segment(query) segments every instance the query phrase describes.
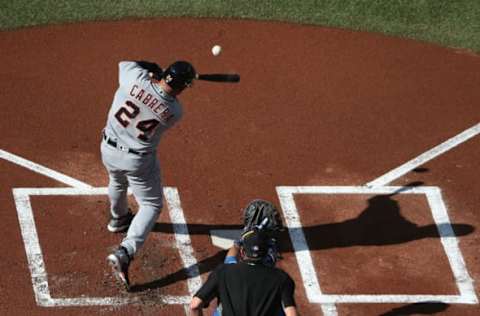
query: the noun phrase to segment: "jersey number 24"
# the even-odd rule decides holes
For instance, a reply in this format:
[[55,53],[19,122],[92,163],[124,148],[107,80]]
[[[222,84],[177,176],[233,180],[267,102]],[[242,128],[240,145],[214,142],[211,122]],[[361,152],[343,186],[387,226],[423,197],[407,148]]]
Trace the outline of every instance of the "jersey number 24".
[[[137,117],[140,112],[139,107],[130,101],[126,101],[125,107],[123,106],[115,113],[115,117],[122,126],[126,128],[135,117]],[[160,122],[155,119],[147,119],[149,120],[144,120],[137,123],[136,128],[141,132],[138,136],[139,140],[148,141],[148,136],[157,126]]]

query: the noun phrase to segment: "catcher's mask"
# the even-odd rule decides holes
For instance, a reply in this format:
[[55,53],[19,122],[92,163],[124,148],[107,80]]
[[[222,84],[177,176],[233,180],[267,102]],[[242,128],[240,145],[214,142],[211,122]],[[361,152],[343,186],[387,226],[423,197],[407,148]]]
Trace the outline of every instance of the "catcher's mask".
[[248,260],[253,261],[259,261],[263,259],[267,255],[268,251],[269,244],[269,240],[267,235],[261,231],[257,229],[252,229],[242,234],[241,239],[241,246]]
[[167,68],[163,74],[162,77],[168,85],[172,88],[176,90],[181,90],[192,85],[193,79],[195,79],[197,74],[193,66],[189,62],[183,61],[176,61]]

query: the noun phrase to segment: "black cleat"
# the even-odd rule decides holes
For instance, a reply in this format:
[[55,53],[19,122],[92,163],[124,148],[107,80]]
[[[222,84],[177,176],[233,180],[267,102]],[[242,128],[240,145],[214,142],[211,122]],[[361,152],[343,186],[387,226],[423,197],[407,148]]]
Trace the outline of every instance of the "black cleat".
[[112,267],[112,270],[116,278],[120,281],[127,291],[129,291],[130,285],[128,274],[128,271],[131,259],[127,251],[124,247],[120,246],[113,254],[108,255],[107,260],[108,264]]
[[107,228],[109,231],[114,233],[123,232],[128,229],[134,217],[134,215],[129,209],[129,212],[125,215],[121,217],[117,218],[111,218],[107,226]]

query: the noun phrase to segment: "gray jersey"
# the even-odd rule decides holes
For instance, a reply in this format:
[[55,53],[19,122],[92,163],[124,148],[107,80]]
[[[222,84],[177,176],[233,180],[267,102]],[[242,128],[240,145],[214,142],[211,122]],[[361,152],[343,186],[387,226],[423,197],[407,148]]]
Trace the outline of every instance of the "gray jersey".
[[119,62],[119,87],[115,94],[113,102],[108,115],[107,124],[105,128],[105,134],[122,145],[140,152],[151,152],[155,150],[160,140],[162,133],[175,124],[182,117],[182,108],[180,103],[173,97],[164,92],[158,84],[152,82],[146,69],[142,68],[135,62],[127,61]]

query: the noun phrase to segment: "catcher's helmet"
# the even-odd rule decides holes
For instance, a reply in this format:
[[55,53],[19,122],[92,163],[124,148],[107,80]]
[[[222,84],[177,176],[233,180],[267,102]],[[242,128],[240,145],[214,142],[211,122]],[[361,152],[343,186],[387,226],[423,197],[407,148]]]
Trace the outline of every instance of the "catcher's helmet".
[[249,260],[257,261],[262,259],[266,256],[268,252],[269,242],[268,236],[263,232],[255,228],[246,232],[242,234],[241,239],[241,246],[244,250],[245,253]]
[[183,61],[177,61],[170,65],[165,71],[162,76],[162,77],[168,85],[174,89],[182,89],[191,86],[192,82],[196,77],[196,72],[193,66],[189,62]]

